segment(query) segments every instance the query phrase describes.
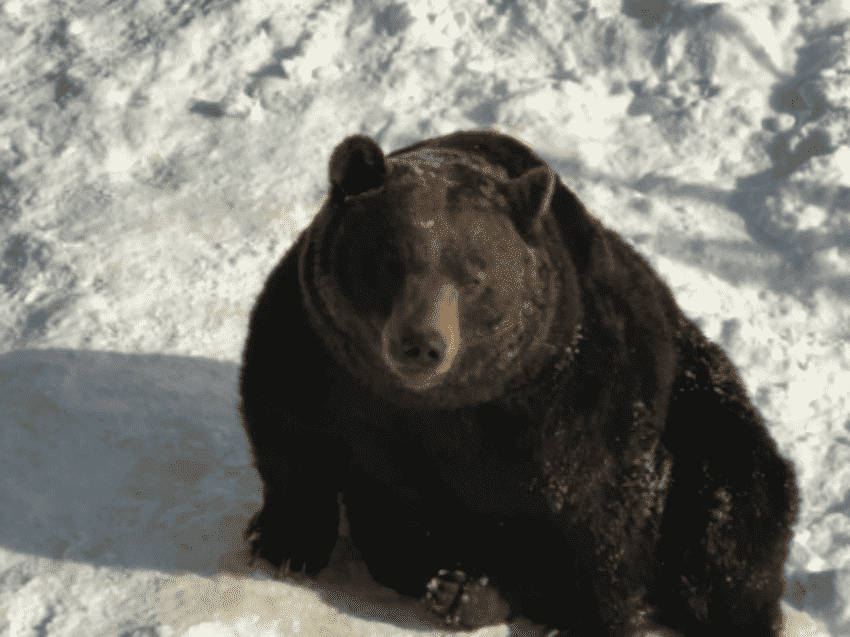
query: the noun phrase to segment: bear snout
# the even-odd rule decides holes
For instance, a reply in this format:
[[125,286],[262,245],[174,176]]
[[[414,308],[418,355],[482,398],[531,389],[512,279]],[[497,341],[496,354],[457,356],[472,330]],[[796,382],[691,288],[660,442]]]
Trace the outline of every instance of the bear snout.
[[384,329],[383,340],[383,356],[395,375],[410,389],[423,390],[435,384],[438,378],[451,368],[459,351],[460,337],[458,290],[450,283],[444,283],[433,296],[430,302],[425,305],[424,311],[401,317],[394,314]]

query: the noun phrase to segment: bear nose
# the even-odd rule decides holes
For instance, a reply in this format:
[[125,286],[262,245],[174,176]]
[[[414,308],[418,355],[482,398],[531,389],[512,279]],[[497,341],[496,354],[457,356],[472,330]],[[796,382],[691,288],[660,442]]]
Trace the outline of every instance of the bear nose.
[[429,331],[425,332],[409,333],[401,338],[401,348],[406,362],[416,364],[424,368],[429,368],[437,366],[444,360],[447,348],[445,340],[437,331]]

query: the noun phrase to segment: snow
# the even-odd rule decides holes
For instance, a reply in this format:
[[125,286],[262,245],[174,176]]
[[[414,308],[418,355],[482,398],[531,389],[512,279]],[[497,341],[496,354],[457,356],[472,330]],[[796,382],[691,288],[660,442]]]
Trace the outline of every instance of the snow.
[[[850,417],[850,34],[850,7],[842,0],[740,0],[711,4],[674,0],[359,1],[139,0],[135,2],[10,0],[0,8],[0,499],[0,633],[12,637],[82,635],[134,637],[277,635],[439,635],[416,604],[372,583],[342,536],[333,565],[316,582],[274,581],[247,566],[241,530],[260,505],[259,484],[237,416],[237,373],[251,306],[268,273],[323,202],[330,151],[347,133],[369,133],[388,151],[431,136],[472,128],[494,128],[528,141],[604,222],[633,244],[669,284],[681,306],[732,358],[781,450],[795,465],[802,503],[785,567],[787,635],[850,635]],[[522,622],[479,630],[481,636],[540,634],[539,627]]]

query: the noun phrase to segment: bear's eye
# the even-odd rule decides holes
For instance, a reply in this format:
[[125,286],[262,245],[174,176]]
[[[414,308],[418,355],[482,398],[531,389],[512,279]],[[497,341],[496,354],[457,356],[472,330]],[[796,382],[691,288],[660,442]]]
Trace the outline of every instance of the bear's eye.
[[482,271],[476,268],[466,270],[465,277],[468,284],[473,290],[480,291],[485,286],[486,274]]
[[453,280],[459,283],[466,288],[470,288],[477,291],[485,284],[486,276],[484,270],[478,264],[465,262],[464,260],[450,258],[445,261],[446,272]]

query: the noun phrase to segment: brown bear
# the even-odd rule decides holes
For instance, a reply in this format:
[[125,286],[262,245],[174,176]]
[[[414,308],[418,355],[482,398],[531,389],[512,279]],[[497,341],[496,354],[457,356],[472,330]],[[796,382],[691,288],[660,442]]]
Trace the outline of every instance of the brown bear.
[[517,139],[491,132],[463,132],[418,143],[387,155],[368,136],[350,136],[335,149],[330,162],[330,191],[326,204],[270,275],[252,313],[240,378],[241,414],[263,490],[263,506],[246,531],[253,557],[313,575],[328,564],[339,524],[338,492],[343,493],[353,542],[375,580],[408,596],[423,597],[429,608],[459,627],[475,627],[521,616],[569,635],[626,635],[660,625],[692,637],[723,634],[777,637],[781,626],[782,569],[798,504],[792,465],[780,455],[727,357],[680,312],[667,286],[617,234],[603,227],[539,157]]

